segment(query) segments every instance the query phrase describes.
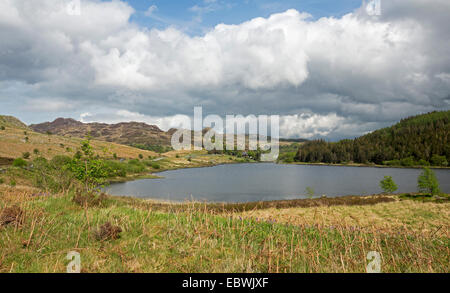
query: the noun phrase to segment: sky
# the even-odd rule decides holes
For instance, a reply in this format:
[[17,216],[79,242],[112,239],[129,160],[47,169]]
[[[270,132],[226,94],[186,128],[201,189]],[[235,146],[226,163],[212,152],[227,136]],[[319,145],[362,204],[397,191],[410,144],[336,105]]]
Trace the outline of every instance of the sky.
[[134,0],[126,1],[81,0],[79,7],[76,0],[43,0],[35,1],[1,0],[0,8],[0,114],[16,116],[27,124],[54,120],[58,117],[68,117],[87,122],[102,122],[141,121],[157,125],[164,130],[180,126],[187,116],[192,117],[194,107],[202,106],[204,115],[280,115],[280,136],[285,137],[336,140],[343,138],[352,138],[395,123],[405,117],[436,110],[450,110],[450,0],[373,0],[380,2],[343,0],[267,1],[223,1],[219,0],[159,1]]

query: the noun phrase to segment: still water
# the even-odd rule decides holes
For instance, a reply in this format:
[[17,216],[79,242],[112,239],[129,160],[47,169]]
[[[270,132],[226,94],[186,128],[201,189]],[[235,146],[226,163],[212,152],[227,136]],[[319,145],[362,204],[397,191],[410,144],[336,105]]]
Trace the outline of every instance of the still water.
[[[106,187],[106,191],[111,194],[176,201],[197,200],[212,202],[239,202],[307,198],[305,188],[309,187],[313,189],[315,196],[325,195],[331,197],[346,195],[360,195],[380,193],[379,181],[386,175],[392,176],[398,187],[398,192],[417,192],[417,178],[421,171],[420,169],[362,167],[294,165],[266,163],[253,164],[233,164],[202,168],[181,169],[162,172],[157,175],[165,177],[161,179],[143,179],[122,183],[117,183]],[[450,170],[435,169],[436,174],[443,192],[450,193]]]

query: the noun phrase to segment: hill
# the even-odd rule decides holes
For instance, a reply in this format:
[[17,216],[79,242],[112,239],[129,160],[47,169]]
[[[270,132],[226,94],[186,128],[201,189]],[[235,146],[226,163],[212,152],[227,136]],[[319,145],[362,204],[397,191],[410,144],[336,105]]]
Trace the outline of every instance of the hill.
[[49,133],[67,137],[76,137],[83,138],[89,135],[97,140],[99,140],[121,144],[129,145],[150,146],[154,145],[165,146],[170,146],[171,132],[166,132],[160,129],[156,126],[138,122],[124,122],[115,124],[97,123],[85,123],[68,118],[58,118],[52,122],[47,122],[39,124],[34,124],[30,125],[30,128],[39,133]]
[[23,123],[23,122],[16,118],[12,116],[0,115],[0,128],[5,128],[9,127],[16,128],[25,129],[29,130],[29,129],[26,124]]
[[422,165],[447,166],[450,159],[450,111],[440,111],[409,117],[390,127],[384,128],[354,139],[347,139],[336,142],[327,142],[323,140],[317,140],[306,142],[300,146],[294,159],[298,162],[347,163],[372,163],[382,165],[396,165],[409,166]]
[[[25,153],[30,153],[31,157],[36,156],[42,156],[49,159],[57,155],[66,155],[73,156],[79,148],[81,144],[82,138],[62,136],[38,133],[30,129],[22,122],[18,119],[10,116],[0,116],[0,164],[6,164],[11,162],[15,158],[20,157]],[[113,157],[114,153],[118,158],[138,158],[140,153],[145,157],[158,155],[155,152],[147,151],[124,145],[92,139],[92,144],[95,153],[102,157]]]

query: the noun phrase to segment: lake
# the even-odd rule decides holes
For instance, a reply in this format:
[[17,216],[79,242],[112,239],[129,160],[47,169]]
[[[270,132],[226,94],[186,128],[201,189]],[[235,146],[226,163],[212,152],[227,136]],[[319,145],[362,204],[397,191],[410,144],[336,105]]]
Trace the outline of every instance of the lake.
[[[392,176],[398,187],[398,192],[417,192],[417,177],[421,173],[421,169],[332,166],[293,165],[266,163],[250,163],[248,164],[232,164],[201,168],[194,168],[165,171],[157,174],[164,177],[163,179],[142,179],[121,183],[112,184],[104,189],[110,194],[175,201],[196,200],[212,202],[239,202],[307,198],[305,189],[309,187],[313,189],[316,196],[325,195],[329,197],[348,195],[363,195],[380,193],[379,181],[386,175]],[[450,170],[442,169],[434,169],[443,192],[450,193]]]

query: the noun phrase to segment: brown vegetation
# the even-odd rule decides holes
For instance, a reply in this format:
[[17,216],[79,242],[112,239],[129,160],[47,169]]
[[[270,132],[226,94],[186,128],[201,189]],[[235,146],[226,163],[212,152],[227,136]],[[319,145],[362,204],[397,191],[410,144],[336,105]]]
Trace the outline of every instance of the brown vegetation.
[[13,205],[13,206],[5,208],[0,215],[0,226],[4,226],[12,224],[15,225],[20,225],[23,223],[24,217],[24,213],[20,207],[16,205]]
[[118,239],[120,238],[120,234],[122,231],[121,227],[113,225],[109,222],[106,222],[106,223],[100,226],[98,230],[95,231],[95,235],[96,239],[100,241],[104,241]]

